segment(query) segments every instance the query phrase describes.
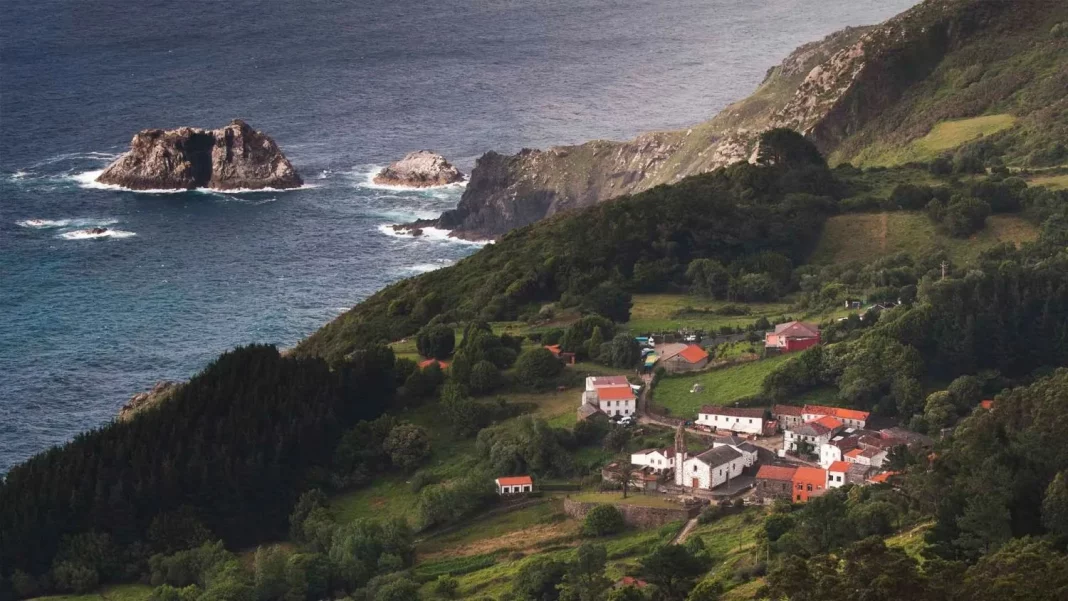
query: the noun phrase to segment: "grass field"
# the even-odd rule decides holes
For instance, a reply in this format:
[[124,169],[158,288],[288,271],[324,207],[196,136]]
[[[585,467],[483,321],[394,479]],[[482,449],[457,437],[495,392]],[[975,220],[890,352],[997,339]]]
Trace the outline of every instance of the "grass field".
[[578,521],[569,519],[563,512],[561,499],[547,499],[544,503],[478,520],[459,529],[426,539],[417,546],[419,561],[444,557],[457,557],[528,549],[555,539],[565,539],[577,534],[579,527]]
[[857,261],[867,262],[879,257],[904,251],[917,258],[941,250],[946,252],[955,263],[962,264],[972,261],[984,250],[1002,242],[1020,243],[1034,240],[1038,233],[1034,226],[1020,217],[1012,215],[996,215],[988,218],[986,227],[968,239],[954,239],[940,233],[925,215],[915,212],[890,212],[837,215],[828,219],[816,248],[811,258],[811,263],[824,264]]
[[98,591],[83,595],[62,595],[36,598],[30,601],[143,601],[148,599],[153,589],[149,586],[137,584],[125,584],[104,587]]
[[[784,303],[757,303],[745,304],[751,311],[751,315],[735,316],[726,316],[700,312],[719,308],[729,303],[691,296],[663,294],[638,294],[633,296],[633,306],[627,328],[635,334],[686,328],[714,331],[723,326],[737,327],[749,325],[761,317],[779,317],[788,312],[789,305]],[[685,308],[691,308],[697,311],[680,314]]]
[[[697,409],[703,405],[726,405],[738,399],[759,393],[764,379],[774,368],[796,356],[788,354],[689,376],[668,377],[661,380],[654,391],[654,403],[670,410],[672,415],[692,420],[696,415]],[[704,385],[704,391],[699,393],[690,393],[691,388],[696,381]]]
[[894,536],[886,539],[885,542],[888,547],[895,547],[903,549],[907,554],[915,559],[922,564],[925,560],[922,552],[927,546],[924,540],[924,534],[934,526],[934,522],[926,522]]
[[924,136],[913,141],[902,147],[889,147],[879,144],[873,145],[855,158],[853,164],[859,167],[884,166],[892,166],[914,161],[926,162],[936,157],[944,151],[952,149],[983,136],[989,135],[1012,127],[1017,120],[1014,116],[1007,114],[997,114],[964,119],[939,122]]
[[1043,176],[1035,177],[1029,180],[1029,185],[1047,187],[1056,190],[1068,189],[1068,174],[1063,175]]
[[588,492],[569,495],[573,501],[587,503],[605,503],[631,505],[673,509],[681,509],[682,506],[660,495],[648,495],[641,493],[628,493],[627,497],[623,499],[622,492],[614,491],[612,492]]

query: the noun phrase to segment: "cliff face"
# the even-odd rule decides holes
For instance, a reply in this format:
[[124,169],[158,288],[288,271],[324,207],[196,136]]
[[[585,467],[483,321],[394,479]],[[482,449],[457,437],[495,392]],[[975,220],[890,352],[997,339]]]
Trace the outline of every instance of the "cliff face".
[[271,138],[240,120],[234,120],[224,128],[209,130],[185,127],[174,130],[148,129],[134,135],[129,150],[106,168],[96,181],[138,190],[211,188],[221,190],[301,187],[304,183],[291,164]]
[[1020,12],[1017,3],[976,0],[929,0],[876,27],[849,28],[797,49],[778,66],[770,70],[761,86],[749,97],[730,106],[709,121],[687,130],[649,133],[627,142],[596,141],[578,145],[555,147],[545,151],[527,149],[511,157],[489,152],[478,160],[458,207],[437,219],[418,223],[453,230],[454,235],[467,238],[491,238],[561,211],[588,206],[753,157],[760,132],[776,127],[788,127],[804,133],[827,155],[866,131],[868,125],[894,106],[941,63],[948,53],[980,37],[1009,13]]

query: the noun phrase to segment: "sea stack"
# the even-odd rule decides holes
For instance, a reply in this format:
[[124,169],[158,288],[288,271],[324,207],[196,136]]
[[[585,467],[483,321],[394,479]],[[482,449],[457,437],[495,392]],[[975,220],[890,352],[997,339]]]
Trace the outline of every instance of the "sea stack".
[[235,119],[228,126],[213,130],[185,127],[173,130],[147,129],[134,135],[130,149],[106,168],[96,181],[136,190],[209,188],[219,190],[255,189],[274,188],[278,189],[295,188],[303,185],[302,179],[274,141],[264,133],[255,130],[242,120]]
[[375,184],[417,188],[440,186],[463,181],[465,175],[451,164],[441,155],[427,150],[421,150],[407,154],[403,159],[393,163],[379,172],[373,179]]

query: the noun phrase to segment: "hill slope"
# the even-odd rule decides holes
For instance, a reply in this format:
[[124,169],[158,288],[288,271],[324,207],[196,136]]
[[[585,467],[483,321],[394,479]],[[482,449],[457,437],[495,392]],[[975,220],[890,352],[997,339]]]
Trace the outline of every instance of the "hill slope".
[[[833,162],[855,160],[870,164],[890,164],[901,158],[923,158],[973,139],[975,134],[999,132],[996,145],[983,148],[984,154],[1002,156],[1008,164],[1046,165],[1068,160],[1062,141],[1068,136],[1068,104],[1063,95],[1068,73],[1068,3],[1051,0],[928,0],[879,26],[847,29],[793,51],[751,96],[725,109],[711,120],[687,130],[649,133],[627,142],[598,141],[506,156],[491,152],[480,158],[459,206],[437,219],[416,224],[441,226],[467,238],[497,237],[509,230],[568,209],[588,206],[752,157],[760,131],[775,127],[789,127],[805,133]],[[939,137],[932,153],[913,155],[901,151],[943,122],[996,114],[995,124]]]

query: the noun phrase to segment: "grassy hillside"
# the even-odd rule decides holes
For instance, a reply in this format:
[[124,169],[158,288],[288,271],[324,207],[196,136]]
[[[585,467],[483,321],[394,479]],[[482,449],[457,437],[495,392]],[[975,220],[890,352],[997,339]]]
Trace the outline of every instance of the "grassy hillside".
[[917,258],[939,251],[945,251],[955,263],[962,264],[972,261],[984,250],[1002,242],[1022,243],[1037,239],[1038,227],[1016,215],[995,215],[988,218],[986,227],[969,238],[962,239],[952,238],[939,232],[925,214],[912,212],[891,212],[887,213],[866,213],[838,215],[828,219],[811,259],[812,263],[820,264],[859,261],[865,262],[897,252],[905,252]]
[[61,595],[36,598],[30,601],[145,601],[149,599],[152,591],[152,587],[139,584],[127,584],[123,585],[107,586],[95,592],[83,595]]
[[[792,359],[793,355],[780,355],[775,357],[702,373],[697,375],[667,377],[660,381],[655,390],[654,403],[670,410],[673,415],[689,419],[695,418],[697,409],[703,405],[727,405],[738,399],[759,393],[765,376],[781,364]],[[705,391],[691,394],[690,390],[695,383],[702,383]]]
[[927,162],[937,157],[945,151],[954,149],[967,143],[1012,127],[1016,122],[1017,118],[1009,114],[997,114],[965,119],[939,122],[926,135],[901,146],[895,146],[879,143],[872,144],[859,153],[853,160],[854,165],[862,167],[900,165],[909,162]]

